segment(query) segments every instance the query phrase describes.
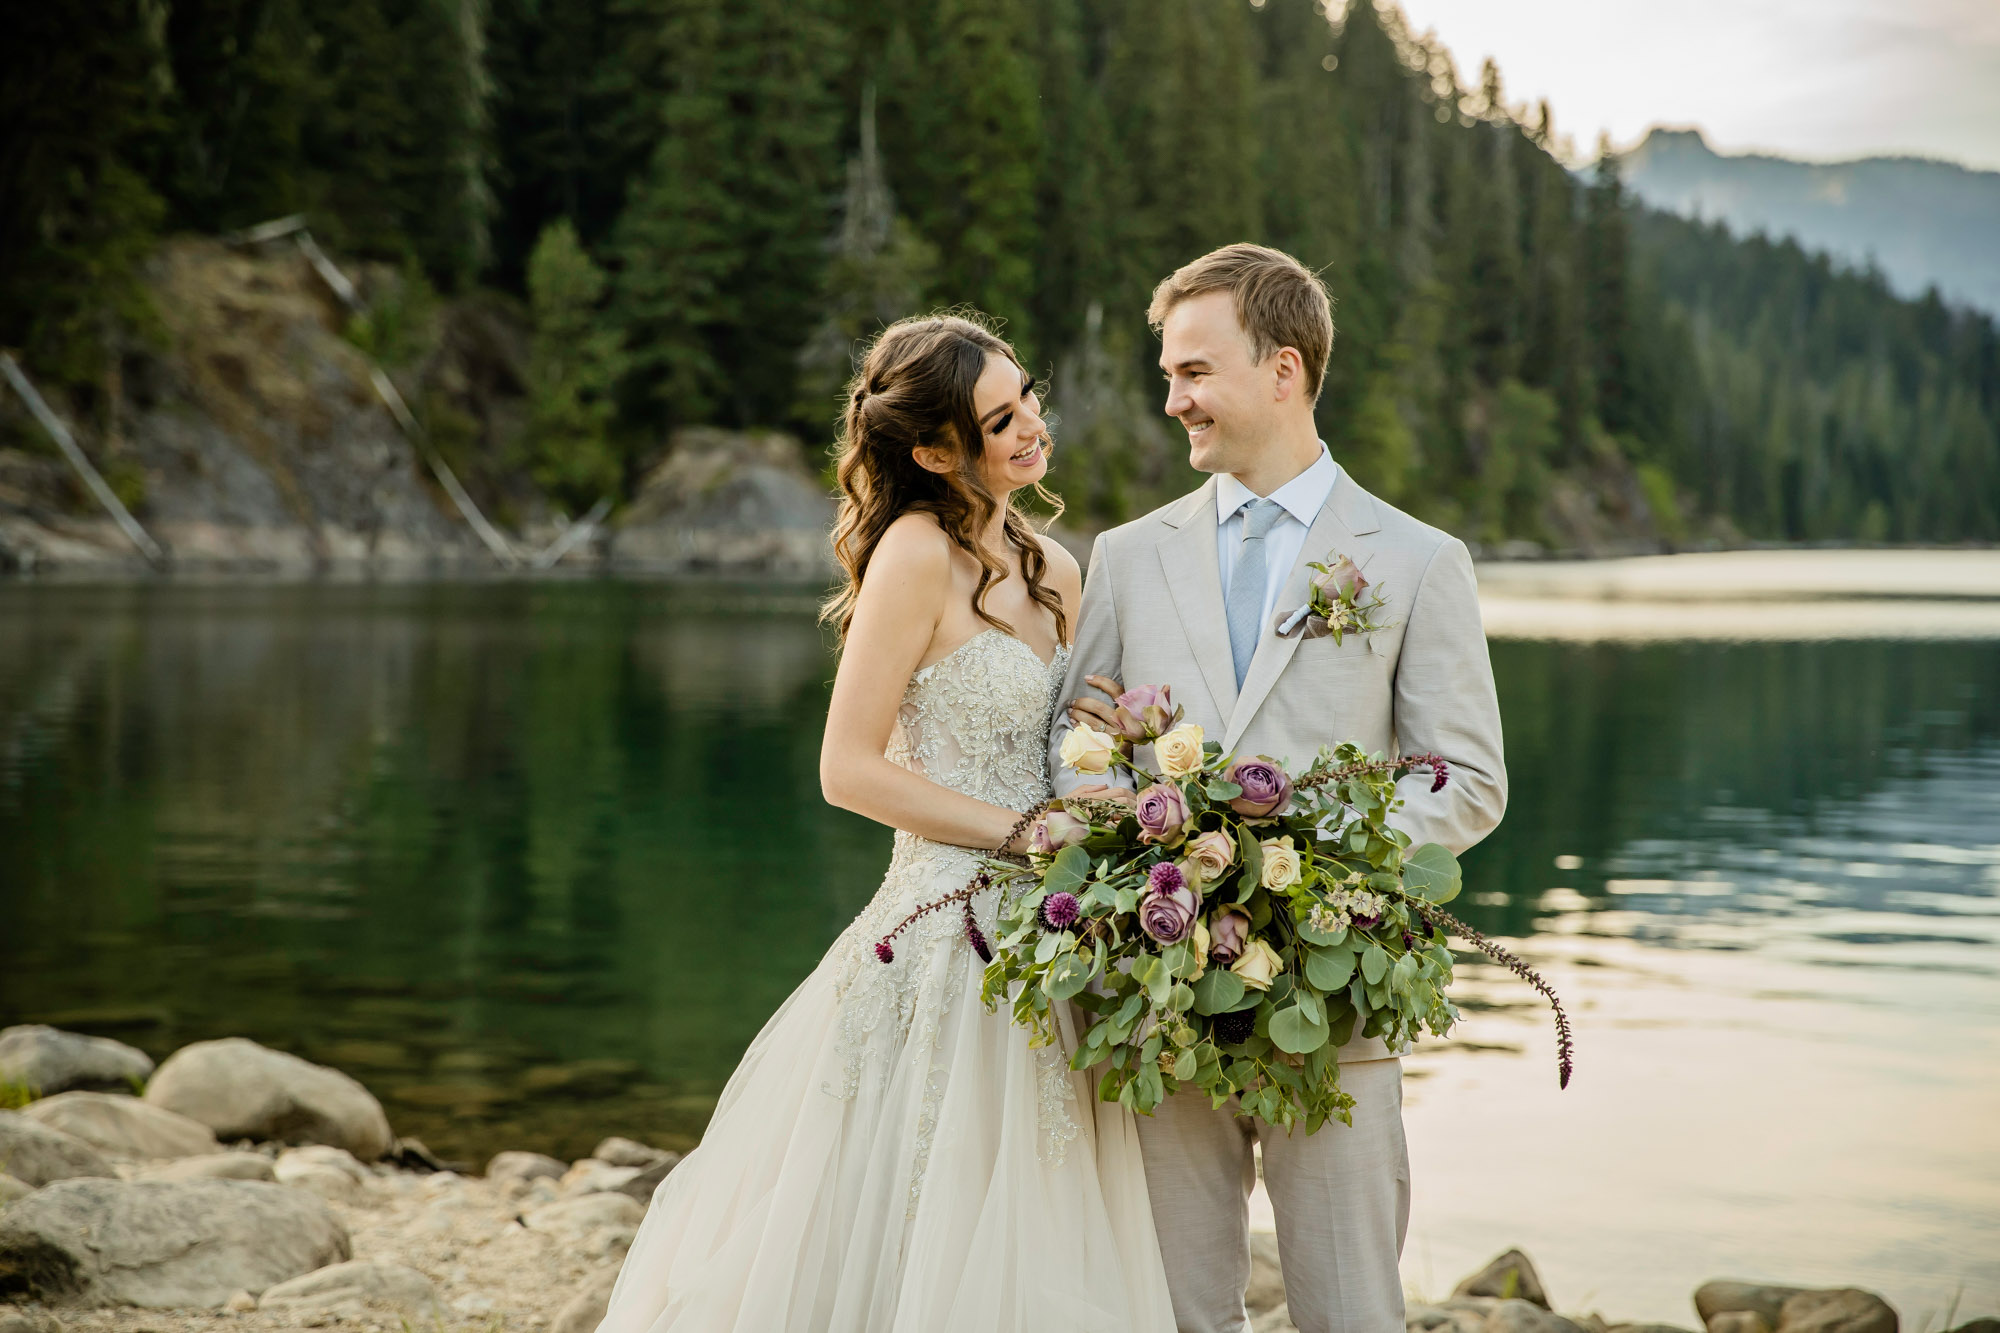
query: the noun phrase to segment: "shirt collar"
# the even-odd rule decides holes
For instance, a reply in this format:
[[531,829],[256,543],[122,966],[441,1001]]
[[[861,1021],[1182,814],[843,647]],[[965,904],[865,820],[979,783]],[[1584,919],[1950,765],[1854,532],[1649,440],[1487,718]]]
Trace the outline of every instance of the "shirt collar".
[[[1294,518],[1309,529],[1319,515],[1339,477],[1339,470],[1322,440],[1320,455],[1307,469],[1274,491],[1268,498],[1279,504]],[[1230,473],[1217,474],[1216,494],[1218,523],[1225,523],[1245,505],[1259,497]]]

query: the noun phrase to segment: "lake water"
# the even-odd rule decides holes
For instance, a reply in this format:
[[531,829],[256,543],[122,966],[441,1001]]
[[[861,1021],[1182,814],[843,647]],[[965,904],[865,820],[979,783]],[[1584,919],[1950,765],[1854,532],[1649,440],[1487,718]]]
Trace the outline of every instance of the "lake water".
[[[745,1043],[875,888],[889,834],[819,800],[815,758],[832,660],[803,593],[593,582],[587,584],[0,586],[0,1023],[40,1021],[117,1036],[161,1057],[186,1041],[241,1033],[351,1071],[381,1096],[399,1130],[469,1163],[505,1146],[579,1156],[607,1132],[687,1146]],[[1459,1038],[1407,1062],[1415,1203],[1405,1280],[1433,1297],[1508,1244],[1532,1254],[1562,1307],[1695,1324],[1687,1293],[1705,1277],[1728,1275],[1882,1290],[1918,1333],[2000,1309],[2000,635],[1957,610],[1905,632],[1797,626],[1679,606],[1672,629],[1602,638],[1576,628],[1590,613],[1496,606],[1494,651],[1514,794],[1505,825],[1466,859],[1465,915],[1545,969],[1576,1017],[1579,1072],[1559,1093],[1547,1010],[1503,972],[1466,963]]]

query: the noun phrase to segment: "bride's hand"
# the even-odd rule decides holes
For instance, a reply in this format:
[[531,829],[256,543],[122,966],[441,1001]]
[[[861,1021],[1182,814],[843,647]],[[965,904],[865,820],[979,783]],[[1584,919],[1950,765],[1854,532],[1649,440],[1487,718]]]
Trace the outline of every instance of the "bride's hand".
[[1130,807],[1136,805],[1137,793],[1129,788],[1099,784],[1093,784],[1076,788],[1069,792],[1067,799],[1106,801]]
[[[1116,736],[1121,732],[1116,716],[1116,705],[1099,698],[1080,697],[1072,700],[1068,706],[1069,719],[1075,724],[1087,724]],[[1115,679],[1102,675],[1090,675],[1085,678],[1087,684],[1114,700],[1124,689]],[[1122,747],[1129,756],[1130,744]]]

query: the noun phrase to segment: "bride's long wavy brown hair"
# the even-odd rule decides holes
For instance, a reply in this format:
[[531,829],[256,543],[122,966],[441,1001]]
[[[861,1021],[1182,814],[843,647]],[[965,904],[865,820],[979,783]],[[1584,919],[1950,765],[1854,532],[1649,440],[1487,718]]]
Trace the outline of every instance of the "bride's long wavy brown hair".
[[[1013,627],[984,609],[988,588],[1008,575],[1007,565],[977,540],[1001,505],[980,476],[984,439],[974,402],[974,389],[992,354],[1020,363],[1012,348],[975,318],[964,314],[942,314],[898,320],[877,337],[847,392],[843,433],[835,452],[839,502],[832,544],[846,579],[822,609],[822,619],[836,623],[843,641],[852,620],[859,590],[874,551],[891,523],[907,512],[930,513],[952,543],[978,561],[981,571],[972,601],[973,613],[992,627],[1013,635]],[[1043,583],[1047,563],[1029,518],[1009,500],[1003,521],[1004,538],[1017,552],[1030,599],[1054,615],[1059,643],[1068,641],[1068,628],[1060,597]],[[915,461],[914,449],[926,446],[950,451],[957,465],[946,473],[931,472]],[[1034,489],[1060,515],[1061,501],[1036,482]]]

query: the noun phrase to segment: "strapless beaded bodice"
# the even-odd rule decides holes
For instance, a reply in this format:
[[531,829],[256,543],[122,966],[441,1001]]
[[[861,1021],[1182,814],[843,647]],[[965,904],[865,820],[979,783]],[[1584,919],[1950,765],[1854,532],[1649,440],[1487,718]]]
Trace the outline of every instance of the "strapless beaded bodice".
[[1022,811],[1052,794],[1047,763],[1047,737],[1068,660],[1068,646],[1059,647],[1053,661],[1045,664],[1024,641],[993,628],[980,632],[945,657],[915,673],[907,685],[888,757],[933,781],[986,802]]

